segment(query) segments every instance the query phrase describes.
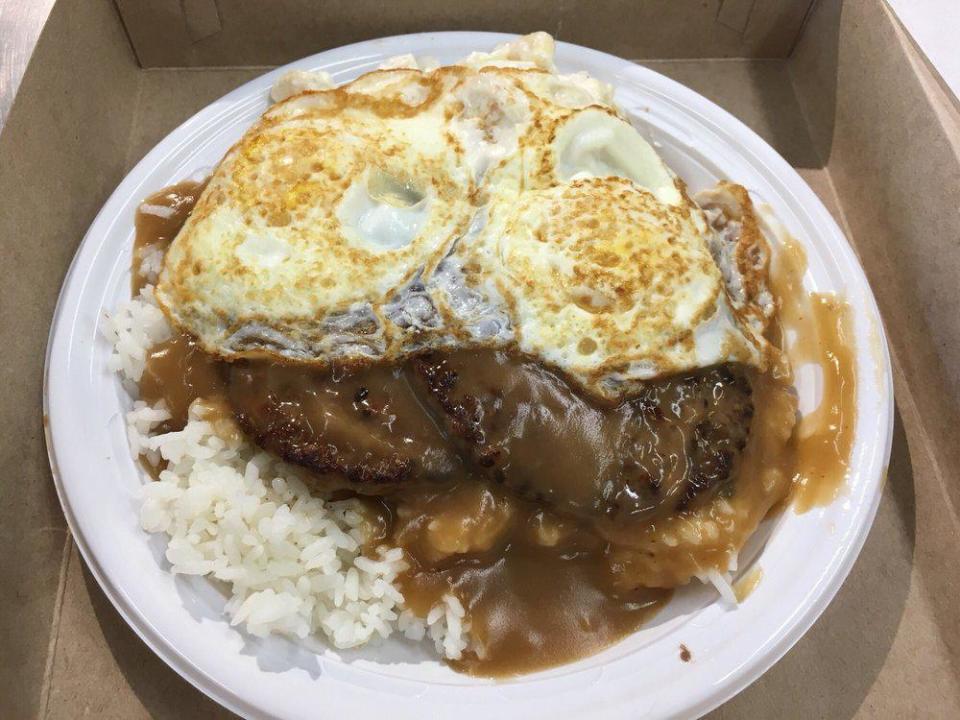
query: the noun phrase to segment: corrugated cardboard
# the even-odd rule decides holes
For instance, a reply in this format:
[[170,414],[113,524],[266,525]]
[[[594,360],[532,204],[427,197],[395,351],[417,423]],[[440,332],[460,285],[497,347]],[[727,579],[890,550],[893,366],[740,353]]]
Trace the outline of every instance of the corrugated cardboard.
[[841,223],[860,254],[883,312],[896,364],[897,420],[892,459],[880,511],[857,565],[830,608],[794,649],[763,678],[713,714],[717,718],[960,717],[960,573],[955,550],[960,540],[957,423],[960,418],[960,212],[960,112],[880,0],[819,0],[802,28],[808,0],[557,3],[402,3],[206,0],[116,0],[123,17],[109,0],[57,0],[0,138],[0,378],[0,457],[8,476],[0,486],[0,577],[4,577],[0,621],[0,718],[192,718],[229,717],[154,657],[107,602],[69,539],[47,469],[40,414],[42,357],[57,292],[73,252],[94,215],[126,171],[154,144],[191,113],[264,69],[225,67],[273,64],[363,38],[427,29],[551,30],[566,39],[636,59],[710,97],[753,127],[800,171]]

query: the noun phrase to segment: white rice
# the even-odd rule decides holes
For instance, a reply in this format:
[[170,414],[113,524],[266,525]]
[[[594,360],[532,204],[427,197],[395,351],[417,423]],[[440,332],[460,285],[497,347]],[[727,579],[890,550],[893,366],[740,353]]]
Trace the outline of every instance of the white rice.
[[730,572],[722,572],[715,568],[710,568],[696,576],[701,582],[708,584],[712,584],[718,592],[721,598],[729,605],[733,607],[738,605],[736,593],[734,589]]
[[163,313],[157,305],[154,297],[152,285],[147,285],[140,292],[137,298],[123,304],[113,314],[108,314],[101,326],[101,332],[111,344],[113,351],[107,362],[107,368],[120,374],[125,387],[132,396],[136,397],[138,383],[142,375],[148,350],[153,346],[171,337],[172,331]]
[[147,203],[141,203],[138,210],[142,213],[156,216],[164,219],[168,219],[174,216],[176,212],[175,208],[163,205],[158,205]]
[[156,283],[159,277],[163,262],[164,252],[160,247],[154,246],[147,246],[138,251],[138,255],[139,265],[138,270],[141,277],[145,278],[148,283]]
[[[146,531],[168,535],[166,557],[174,574],[210,576],[227,584],[232,592],[225,609],[231,623],[258,637],[277,632],[297,639],[320,633],[336,648],[349,648],[383,640],[397,631],[410,640],[431,642],[441,657],[459,659],[469,643],[469,623],[460,600],[449,593],[423,618],[406,608],[395,579],[406,567],[401,548],[382,546],[365,556],[366,528],[361,506],[355,501],[328,502],[312,495],[293,467],[256,448],[227,423],[209,418],[208,409],[200,400],[191,407],[187,424],[182,431],[156,434],[157,428],[170,417],[165,407],[136,401],[126,417],[131,450],[155,466],[167,462],[157,481],[145,484],[139,522]],[[108,366],[119,373],[134,398],[149,347],[170,337],[172,332],[154,299],[152,286],[145,287],[140,295],[108,315],[101,329],[114,348]]]

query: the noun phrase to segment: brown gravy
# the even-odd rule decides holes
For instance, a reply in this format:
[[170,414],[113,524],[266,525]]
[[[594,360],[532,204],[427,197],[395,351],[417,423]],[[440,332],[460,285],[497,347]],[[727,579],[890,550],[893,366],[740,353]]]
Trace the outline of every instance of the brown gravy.
[[147,197],[138,208],[135,218],[136,231],[132,269],[132,292],[135,297],[144,285],[148,284],[149,279],[141,270],[141,263],[146,255],[156,250],[164,252],[186,221],[207,182],[184,181],[164,189]]
[[[813,348],[801,343],[802,357],[824,367],[826,401],[791,433],[795,404],[789,395],[790,373],[748,376],[757,413],[743,416],[742,386],[719,375],[652,383],[645,402],[606,407],[585,401],[559,377],[505,353],[459,352],[395,367],[339,368],[322,372],[258,361],[227,364],[208,355],[187,335],[176,336],[150,351],[140,390],[146,401],[165,400],[173,416],[168,429],[183,427],[192,400],[210,398],[221,422],[233,412],[258,443],[285,456],[295,448],[303,465],[324,472],[312,476],[318,490],[341,497],[365,492],[377,540],[404,548],[412,568],[399,579],[407,605],[421,616],[452,590],[468,609],[476,652],[452,664],[462,671],[485,676],[508,676],[545,668],[593,654],[639,628],[669,599],[672,588],[703,568],[722,567],[773,504],[786,495],[793,477],[798,507],[829,501],[843,478],[852,435],[855,381],[849,331],[842,304],[823,298],[797,298],[804,266],[799,252],[791,249],[774,269],[771,284],[782,305],[781,327],[821,341]],[[136,271],[145,248],[165,248],[187,218],[203,186],[184,183],[151,196],[148,203],[172,208],[172,215],[138,213],[134,291],[146,281]],[[752,436],[744,449],[735,435],[708,435],[699,445],[723,456],[718,468],[742,453],[736,487],[712,481],[684,501],[692,479],[682,471],[693,451],[685,439],[697,426],[734,426],[747,418]],[[730,394],[730,411],[698,416],[691,400],[701,387],[715,395]],[[639,448],[657,445],[657,453],[633,451],[638,467],[599,473],[597,468],[625,456],[623,437]],[[659,404],[680,408],[669,422],[690,432],[655,429]],[[433,386],[437,363],[453,371],[459,382]],[[698,534],[694,545],[683,546],[683,533],[693,528]],[[627,478],[605,496],[610,476]],[[631,479],[630,471],[643,479],[644,493]]]
[[564,377],[529,359],[504,351],[461,350],[450,353],[432,353],[415,361],[430,396],[451,433],[458,435],[479,467],[513,493],[572,516],[592,521],[601,518],[612,524],[633,526],[704,502],[724,488],[735,474],[738,459],[747,441],[752,413],[751,385],[743,368],[724,366],[686,373],[647,384],[627,401],[603,404],[578,392]]
[[227,368],[228,397],[245,431],[259,444],[294,463],[323,474],[345,475],[361,493],[379,494],[418,479],[429,480],[443,479],[462,471],[461,460],[416,394],[408,367],[375,365],[361,368],[340,368],[317,370],[265,361],[240,361]]
[[180,430],[186,425],[188,410],[193,401],[199,398],[223,397],[226,387],[224,364],[203,351],[194,339],[187,335],[180,334],[155,346],[148,352],[139,387],[141,399],[153,404],[163,399],[172,416],[167,425],[167,430]]
[[[412,387],[412,369],[379,367],[329,373],[263,362],[225,364],[204,354],[188,336],[180,335],[160,344],[148,355],[140,395],[151,403],[163,399],[173,414],[168,429],[182,429],[194,399],[226,398],[225,408],[259,408],[264,397],[277,398],[282,414],[318,428],[346,455],[404,453],[443,483],[406,482],[395,492],[376,485],[377,501],[368,504],[384,542],[404,548],[412,567],[399,580],[407,605],[423,616],[450,591],[461,598],[471,617],[471,637],[484,656],[469,655],[452,664],[462,671],[487,676],[509,676],[560,664],[594,653],[642,626],[670,597],[670,589],[618,587],[608,561],[609,543],[588,523],[554,513],[545,505],[516,497],[463,462],[451,449],[449,437],[422,407]],[[311,478],[321,492],[363,489],[335,470]],[[392,433],[372,432],[375,426],[390,424]]]
[[407,491],[412,481],[448,481],[469,465],[477,475],[502,486],[514,495],[578,518],[630,525],[703,502],[728,485],[747,440],[752,409],[750,384],[745,373],[735,368],[711,368],[649,384],[640,395],[624,402],[606,406],[585,398],[560,376],[521,356],[501,351],[475,349],[421,356],[397,366],[314,370],[262,361],[238,361],[229,368],[228,396],[244,429],[257,443],[294,463],[323,474],[343,473],[360,493],[380,494]]
[[482,654],[470,654],[452,664],[461,671],[486,676],[510,676],[561,664],[596,652],[637,629],[669,599],[671,590],[644,588],[622,591],[615,587],[606,557],[607,543],[585,526],[554,515],[535,504],[517,500],[481,480],[467,478],[451,488],[405,499],[397,504],[397,517],[391,542],[406,548],[415,565],[402,579],[401,586],[407,605],[423,615],[450,590],[462,599],[472,623],[471,638]]
[[802,417],[791,440],[790,447],[794,486],[791,496],[794,507],[800,512],[831,503],[839,493],[847,474],[856,421],[856,399],[857,383],[855,349],[850,306],[834,295],[819,293],[806,294],[803,290],[802,279],[808,265],[802,246],[791,240],[780,247],[771,268],[770,286],[780,303],[779,321],[783,330],[790,330],[798,338],[787,350],[794,368],[810,363],[820,367],[822,379],[822,399],[816,409]]

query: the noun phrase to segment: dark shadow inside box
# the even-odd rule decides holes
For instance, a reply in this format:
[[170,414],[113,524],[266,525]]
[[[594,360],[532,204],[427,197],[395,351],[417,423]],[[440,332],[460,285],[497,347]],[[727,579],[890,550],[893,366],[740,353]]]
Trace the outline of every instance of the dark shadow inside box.
[[727,60],[711,60],[647,61],[642,64],[685,85],[716,103],[742,121],[764,139],[795,168],[823,168],[824,161],[814,148],[791,78],[788,60],[753,60],[731,59]]

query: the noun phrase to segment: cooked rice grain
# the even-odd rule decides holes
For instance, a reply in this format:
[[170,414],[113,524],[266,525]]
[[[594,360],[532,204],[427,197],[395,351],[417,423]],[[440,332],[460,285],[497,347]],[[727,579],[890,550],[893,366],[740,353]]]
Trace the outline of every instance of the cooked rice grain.
[[[331,502],[312,496],[295,469],[253,446],[237,433],[222,435],[223,424],[206,420],[207,407],[199,400],[190,408],[187,425],[180,431],[154,434],[170,416],[162,403],[152,406],[137,400],[125,418],[132,453],[156,467],[166,464],[157,481],[144,484],[140,520],[145,531],[165,533],[169,539],[165,555],[174,574],[211,576],[229,585],[231,593],[224,610],[233,624],[260,638],[274,632],[303,639],[314,632],[324,635],[336,648],[349,648],[383,640],[398,631],[411,640],[429,639],[442,657],[459,659],[468,644],[468,625],[461,602],[449,594],[422,619],[406,608],[395,580],[406,565],[401,548],[381,546],[366,555],[367,528],[361,506],[354,500]],[[107,365],[120,374],[126,388],[135,396],[149,347],[170,337],[172,332],[147,285],[136,297],[108,316],[101,330],[114,348]]]

